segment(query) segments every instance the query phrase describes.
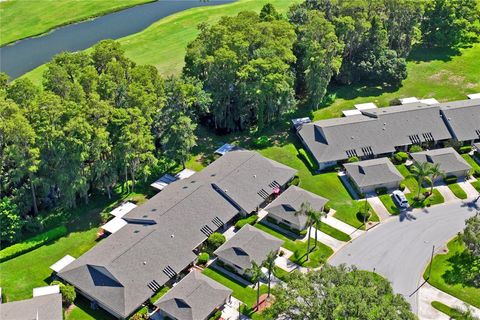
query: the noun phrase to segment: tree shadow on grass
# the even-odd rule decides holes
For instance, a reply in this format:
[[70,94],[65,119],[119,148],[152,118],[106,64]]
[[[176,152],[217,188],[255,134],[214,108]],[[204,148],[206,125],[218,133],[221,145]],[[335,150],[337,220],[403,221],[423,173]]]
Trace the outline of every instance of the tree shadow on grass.
[[451,268],[446,271],[442,276],[442,277],[446,284],[452,285],[459,284],[465,286],[474,286],[473,280],[477,275],[478,270],[480,266],[480,259],[475,257],[466,250],[465,249],[462,253],[457,253],[451,257],[446,260],[450,263]]
[[446,62],[451,61],[453,56],[457,56],[461,54],[460,48],[428,48],[421,46],[415,46],[412,50],[407,58],[407,61],[419,63],[420,62],[428,62],[436,60]]

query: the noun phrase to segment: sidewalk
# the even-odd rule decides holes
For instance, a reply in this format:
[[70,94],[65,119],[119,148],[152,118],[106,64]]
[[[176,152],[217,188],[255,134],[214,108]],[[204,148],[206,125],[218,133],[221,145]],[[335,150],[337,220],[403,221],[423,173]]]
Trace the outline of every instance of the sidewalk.
[[[418,314],[419,318],[423,320],[436,320],[449,319],[449,317],[432,307],[431,304],[432,301],[437,301],[441,302],[450,307],[459,309],[465,311],[466,309],[466,303],[432,286],[428,283],[426,283],[419,289],[418,300],[419,298]],[[470,306],[470,310],[471,309],[474,316],[480,318],[480,309]]]
[[453,193],[447,185],[439,185],[434,187],[436,189],[437,189],[444,198],[446,204],[447,203],[453,201],[458,200],[458,199]]
[[321,219],[322,223],[325,223],[351,236],[352,240],[356,238],[365,232],[365,231],[358,229],[335,218],[332,216],[335,214],[335,210],[331,209],[327,216]]
[[370,204],[373,209],[380,219],[380,223],[381,222],[388,219],[392,217],[380,199],[376,196],[372,197],[367,198],[368,203]]
[[335,252],[337,251],[347,243],[334,238],[329,235],[318,230],[314,228],[312,228],[312,236],[311,236],[314,240],[315,236],[315,231],[317,234],[317,240],[322,243],[332,248]]
[[477,180],[471,179],[471,180],[458,182],[458,184],[467,194],[467,199],[474,199],[478,197],[479,193],[470,183]]

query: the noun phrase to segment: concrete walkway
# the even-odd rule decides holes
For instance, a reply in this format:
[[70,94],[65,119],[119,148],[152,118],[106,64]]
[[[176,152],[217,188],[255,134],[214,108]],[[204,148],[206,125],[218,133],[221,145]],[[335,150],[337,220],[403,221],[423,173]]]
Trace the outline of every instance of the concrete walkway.
[[437,189],[444,198],[445,202],[446,203],[458,200],[458,199],[453,193],[447,185],[439,185],[434,187],[436,189]]
[[392,217],[391,216],[386,208],[380,199],[376,196],[375,197],[371,197],[367,198],[368,203],[369,203],[375,212],[378,216],[381,222],[388,219]]
[[[419,302],[418,315],[420,319],[425,320],[436,320],[449,319],[449,317],[444,314],[431,306],[431,301],[437,301],[441,302],[450,307],[460,309],[458,310],[466,311],[467,308],[464,302],[432,286],[428,283],[425,283],[419,291],[418,296]],[[480,309],[474,307],[469,305],[470,310],[472,311],[473,315],[480,319]]]
[[364,231],[356,228],[335,218],[334,219],[335,210],[331,209],[327,216],[321,219],[322,223],[325,223],[351,236],[352,239],[356,238],[362,234],[364,233]]
[[467,195],[467,199],[474,199],[478,197],[479,196],[479,192],[471,185],[471,181],[472,182],[476,180],[468,180],[470,181],[466,181],[458,182],[458,185],[465,191]]
[[334,250],[334,252],[338,251],[342,246],[346,244],[347,243],[336,239],[329,235],[314,228],[312,228],[312,238],[315,238],[315,231],[317,234],[317,240],[322,243],[330,247]]
[[308,269],[301,266],[289,260],[289,259],[293,254],[293,252],[281,247],[280,250],[284,252],[283,256],[278,256],[275,261],[275,265],[282,269],[286,271],[291,272],[295,270],[300,270],[298,271],[304,272],[308,271]]

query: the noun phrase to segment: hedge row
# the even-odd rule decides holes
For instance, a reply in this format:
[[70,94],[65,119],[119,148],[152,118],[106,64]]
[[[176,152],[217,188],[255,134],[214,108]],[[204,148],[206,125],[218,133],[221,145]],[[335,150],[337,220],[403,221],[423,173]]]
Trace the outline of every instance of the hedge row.
[[235,223],[235,227],[236,229],[240,229],[247,224],[253,225],[258,220],[258,216],[256,215],[251,215],[251,216],[239,220]]
[[66,235],[67,233],[67,228],[64,226],[60,226],[55,228],[38,235],[19,243],[15,244],[0,251],[0,262],[3,262],[9,260],[33,250],[47,243],[55,240]]

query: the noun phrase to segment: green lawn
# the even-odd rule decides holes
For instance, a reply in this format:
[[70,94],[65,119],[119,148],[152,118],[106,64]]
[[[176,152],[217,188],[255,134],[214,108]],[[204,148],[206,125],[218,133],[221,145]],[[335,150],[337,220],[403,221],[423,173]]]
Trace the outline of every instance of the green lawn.
[[416,180],[411,174],[407,167],[406,168],[405,164],[401,164],[399,165],[395,165],[396,167],[399,171],[405,178],[402,182],[409,190],[412,194],[416,195],[418,191],[418,184]]
[[[429,197],[420,202],[413,199],[417,196],[417,193],[412,193],[406,194],[406,197],[410,204],[413,208],[421,208],[430,206],[443,203],[444,202],[444,198],[443,197],[438,190],[434,189],[433,188],[433,193]],[[422,188],[422,192],[420,193],[425,193],[430,191],[430,189],[428,188]]]
[[86,299],[79,295],[77,295],[75,302],[75,306],[71,308],[68,312],[65,312],[65,319],[68,320],[115,320],[115,318],[108,313],[102,309],[93,310],[90,306],[90,302]]
[[[229,4],[215,6],[194,8],[174,14],[156,22],[141,32],[119,39],[124,49],[127,56],[139,64],[148,64],[156,66],[162,75],[178,74],[184,66],[184,57],[187,44],[197,36],[198,32],[197,25],[204,22],[212,24],[219,20],[221,16],[228,15],[236,15],[239,11],[252,10],[259,11],[267,3],[271,3],[281,12],[285,12],[292,4],[302,0],[237,0],[236,2]],[[26,76],[39,85],[41,84],[41,76],[45,68],[45,64],[26,74]]]
[[317,229],[320,231],[329,235],[338,240],[343,241],[350,241],[351,239],[351,237],[347,234],[335,228],[334,228],[327,224],[323,223],[321,223],[319,228]]
[[466,192],[462,189],[458,183],[453,183],[455,184],[450,184],[448,185],[449,189],[453,192],[456,197],[460,199],[467,199],[468,196],[467,196]]
[[71,233],[67,236],[25,254],[3,263],[0,269],[0,287],[2,287],[2,292],[9,301],[21,300],[31,298],[33,288],[48,285],[51,281],[50,277],[51,273],[50,266],[67,254],[78,257],[96,244],[97,234],[97,228],[93,228],[85,231]]
[[393,200],[390,194],[383,194],[385,195],[380,195],[379,198],[388,211],[391,215],[398,215],[400,212],[400,210]]
[[356,103],[374,102],[379,106],[388,106],[393,99],[414,96],[418,98],[434,97],[439,101],[466,99],[466,94],[480,92],[480,65],[477,60],[480,55],[480,42],[469,48],[460,50],[458,55],[448,49],[414,49],[410,55],[407,65],[408,78],[403,81],[401,87],[397,88],[366,87],[360,86],[345,86],[337,88],[333,87],[329,91],[335,94],[337,98],[333,104],[327,108],[322,108],[314,113],[315,120],[341,116],[341,110],[352,109]]
[[438,301],[432,301],[431,304],[434,308],[447,315],[452,319],[457,319],[459,320],[464,319],[464,315],[458,310],[442,303]]
[[[448,253],[436,255],[433,260],[431,276],[428,282],[435,287],[460,299],[478,308],[480,307],[480,288],[476,288],[466,283],[465,282],[465,274],[471,272],[472,266],[469,258],[465,253],[465,246],[456,238],[448,243]],[[427,279],[428,275],[429,267],[427,267],[424,274],[424,278]]]
[[480,180],[476,180],[478,181],[471,182],[471,184],[479,193],[480,191]]
[[[238,282],[235,280],[215,269],[209,267],[203,270],[202,273],[229,288],[233,291],[232,296],[238,299],[244,303],[249,307],[251,307],[256,304],[256,300],[257,292],[250,287]],[[267,292],[267,286],[261,286],[260,290],[261,294]]]
[[311,248],[310,256],[308,261],[306,261],[306,255],[308,246],[307,242],[290,238],[284,234],[265,225],[260,222],[254,226],[259,229],[264,231],[284,241],[282,247],[294,253],[289,259],[291,261],[299,265],[310,268],[320,267],[333,253],[332,249],[326,245],[320,242],[317,242],[317,246],[314,248],[315,241],[312,237]]
[[83,1],[73,0],[51,1],[9,0],[0,3],[0,9],[2,37],[0,39],[0,46],[20,39],[45,33],[54,28],[63,25],[84,20],[128,7],[147,2],[151,2],[153,0],[117,0],[109,1],[97,0]]
[[475,161],[473,157],[467,154],[462,154],[462,156],[472,167],[472,172],[476,171],[476,170],[480,171],[480,165]]

